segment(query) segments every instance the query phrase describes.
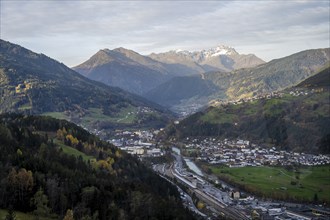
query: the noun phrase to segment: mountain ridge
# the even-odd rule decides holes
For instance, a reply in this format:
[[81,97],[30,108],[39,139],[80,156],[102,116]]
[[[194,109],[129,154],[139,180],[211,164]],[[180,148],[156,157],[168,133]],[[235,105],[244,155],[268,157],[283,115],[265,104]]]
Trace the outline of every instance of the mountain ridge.
[[152,58],[161,62],[168,63],[173,63],[177,62],[181,60],[181,64],[185,64],[187,66],[194,66],[190,63],[195,63],[195,70],[199,73],[205,72],[213,70],[230,71],[234,69],[244,68],[256,66],[266,62],[264,61],[253,54],[243,55],[245,54],[240,54],[233,48],[228,46],[222,45],[213,48],[200,50],[200,51],[174,50],[162,53],[153,53],[148,56]]
[[100,50],[89,59],[78,66],[73,67],[74,70],[87,77],[93,80],[99,81],[111,86],[118,87],[130,92],[140,95],[150,88],[158,85],[170,78],[169,73],[166,69],[163,64],[153,60],[151,58],[140,55],[134,51],[123,48],[117,48],[112,50],[106,49]]
[[219,46],[213,49],[205,50],[198,52],[168,52],[176,54],[173,61],[167,62],[160,58],[167,55],[163,54],[158,55],[154,53],[148,56],[144,56],[132,50],[121,47],[113,49],[104,49],[100,50],[86,61],[72,68],[84,76],[91,79],[102,82],[111,86],[115,86],[136,94],[142,95],[171,79],[174,77],[190,75],[197,75],[209,71],[213,71],[222,70],[226,71],[243,67],[252,66],[265,62],[253,55],[241,55],[236,52],[234,48],[223,46]]
[[[89,79],[60,63],[44,55],[35,53],[18,45],[1,40],[0,43],[0,73],[1,77],[0,86],[0,112],[17,111],[32,114],[40,114],[56,112],[67,118],[73,120],[77,123],[83,121],[88,124],[91,117],[94,122],[98,123],[97,117],[104,117],[105,121],[112,121],[111,124],[117,124],[115,118],[121,119],[128,111],[133,111],[137,114],[129,119],[133,120],[125,125],[138,125],[137,120],[144,124],[143,120],[150,120],[156,122],[158,116],[162,121],[164,116],[171,113],[160,106],[142,98],[117,88],[113,88],[98,82]],[[149,111],[149,114],[144,114],[143,108]]]
[[[195,79],[191,87],[205,84],[205,80],[214,88],[212,92],[205,87],[201,94],[197,94],[193,91],[188,95],[185,90],[193,80],[188,80],[190,76],[186,76],[187,80],[181,80],[180,83],[170,80],[151,90],[143,96],[162,105],[167,106],[173,111],[186,115],[188,113],[183,109],[190,109],[189,114],[215,101],[237,100],[243,98],[251,97],[282,90],[297,84],[306,78],[311,76],[316,73],[321,68],[329,62],[330,58],[330,51],[328,47],[321,49],[315,49],[303,51],[278,59],[250,68],[243,68],[229,72],[221,71],[211,71],[200,74],[201,77]],[[168,94],[163,94],[163,91],[167,91],[170,89],[175,90]],[[179,94],[187,94],[181,100]],[[209,95],[202,95],[203,92]]]

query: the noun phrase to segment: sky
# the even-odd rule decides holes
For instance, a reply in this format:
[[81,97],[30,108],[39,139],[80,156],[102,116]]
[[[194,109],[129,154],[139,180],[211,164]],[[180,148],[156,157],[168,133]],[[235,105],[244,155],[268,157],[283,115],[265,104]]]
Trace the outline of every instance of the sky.
[[0,0],[0,38],[18,44],[35,52],[45,54],[71,67],[80,64],[88,59],[99,50],[106,48],[112,49],[122,47],[133,50],[144,55],[178,49],[194,51],[225,45],[235,48],[241,54],[254,54],[266,61],[286,56],[303,50],[330,47],[330,23],[330,1],[308,0],[295,1],[291,0],[227,1],[163,1],[159,0],[147,1],[83,1],[73,0],[69,1],[61,0],[54,1],[48,0],[29,1],[17,0]]

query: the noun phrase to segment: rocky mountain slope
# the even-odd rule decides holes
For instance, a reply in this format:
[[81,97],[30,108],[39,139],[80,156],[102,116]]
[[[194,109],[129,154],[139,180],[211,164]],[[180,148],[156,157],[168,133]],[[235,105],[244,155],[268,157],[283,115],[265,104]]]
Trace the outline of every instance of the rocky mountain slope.
[[117,88],[112,88],[103,84],[88,79],[62,64],[42,54],[38,54],[17,45],[1,40],[0,45],[0,113],[9,112],[21,112],[31,114],[48,114],[54,116],[71,120],[86,126],[98,124],[101,121],[110,125],[135,126],[163,126],[171,114],[161,107],[135,95],[133,95]]
[[321,69],[318,73],[306,79],[297,85],[296,87],[301,88],[314,88],[325,87],[329,86],[330,78],[330,63],[328,63],[325,67]]
[[133,51],[122,48],[118,48],[113,50],[105,49],[99,51],[88,60],[85,62],[73,68],[76,71],[89,78],[106,84],[111,86],[118,87],[130,92],[137,94],[141,94],[153,88],[171,78],[171,74],[167,69],[165,65],[150,58],[141,55]]
[[330,60],[330,51],[329,47],[324,49],[318,49],[302,51],[283,58],[273,60],[269,62],[253,68],[241,69],[232,71],[230,75],[219,72],[215,72],[208,74],[207,73],[205,78],[215,83],[219,87],[226,90],[226,94],[229,99],[235,99],[242,98],[284,89],[285,88],[293,86],[316,73],[319,69],[326,65]]

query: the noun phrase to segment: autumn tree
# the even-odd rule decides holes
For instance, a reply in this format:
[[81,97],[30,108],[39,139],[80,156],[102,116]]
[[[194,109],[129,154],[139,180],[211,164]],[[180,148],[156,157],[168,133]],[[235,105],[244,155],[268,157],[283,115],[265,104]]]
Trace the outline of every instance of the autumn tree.
[[70,141],[71,145],[75,146],[79,143],[78,139],[74,137],[70,134],[69,133],[66,137],[66,140],[69,141]]
[[70,209],[68,209],[65,216],[64,216],[63,220],[74,220],[73,213],[74,212]]
[[33,179],[33,175],[31,171],[27,171],[27,170],[23,168],[19,170],[19,172],[15,171],[17,170],[13,168],[10,172],[7,178],[9,184],[14,190],[14,191],[18,193],[18,197],[20,201],[24,201],[23,200],[25,193],[31,191],[34,184]]
[[198,209],[201,210],[205,207],[205,204],[200,201],[198,201],[197,206]]
[[66,129],[65,128],[64,126],[62,129],[58,129],[57,132],[57,139],[62,140],[64,140],[64,136],[65,138],[68,133]]

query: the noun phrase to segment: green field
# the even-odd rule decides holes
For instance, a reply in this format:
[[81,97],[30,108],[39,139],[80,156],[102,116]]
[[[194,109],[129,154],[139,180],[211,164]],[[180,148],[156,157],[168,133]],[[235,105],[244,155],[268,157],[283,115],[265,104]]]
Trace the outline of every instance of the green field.
[[67,120],[70,118],[68,116],[63,113],[65,112],[46,112],[41,115],[53,117],[54,118],[62,120],[62,119]]
[[[87,124],[92,123],[98,121],[107,121],[111,122],[128,124],[133,123],[136,118],[136,108],[135,108],[131,106],[124,109],[123,109],[115,115],[113,116],[105,115],[102,110],[101,108],[89,108],[88,110],[88,114],[84,115],[81,119],[82,124]],[[42,114],[42,115],[49,116],[53,117],[57,119],[62,119],[69,120],[69,117],[63,112],[47,112]]]
[[324,201],[328,203],[330,202],[330,165],[325,166],[299,168],[298,171],[289,171],[281,167],[246,167],[238,168],[218,167],[210,166],[212,173],[216,174],[220,179],[224,179],[252,193],[255,193],[260,196],[270,197],[280,199],[290,199],[304,201],[314,201],[316,194],[318,201]]
[[205,122],[208,122],[214,124],[232,123],[238,120],[236,115],[234,114],[223,112],[218,109],[214,108],[206,114],[201,117],[201,120]]
[[[20,212],[16,212],[15,210],[16,220],[34,220],[37,218],[32,214],[28,214]],[[7,211],[7,210],[0,209],[0,220],[5,220],[5,218],[8,212]],[[38,219],[41,220],[53,220],[54,218],[39,217]],[[57,219],[56,217],[55,219]]]
[[32,105],[30,103],[26,103],[28,104],[25,104],[19,107],[18,109],[21,110],[28,110],[32,109]]
[[127,124],[131,123],[135,120],[136,116],[136,114],[131,114],[131,112],[135,112],[136,110],[134,107],[130,106],[130,107],[123,109],[118,113],[114,116],[110,116],[106,115],[103,114],[102,109],[98,108],[90,108],[88,109],[89,113],[90,114],[88,114],[82,118],[82,123],[85,124],[86,124],[97,121],[106,121],[120,123],[127,123]]
[[96,159],[94,157],[86,155],[86,154],[82,152],[77,150],[77,149],[70,147],[66,145],[65,145],[59,141],[55,139],[54,141],[63,151],[65,153],[69,155],[72,155],[77,157],[81,156],[83,160],[87,162],[88,161],[92,159]]

